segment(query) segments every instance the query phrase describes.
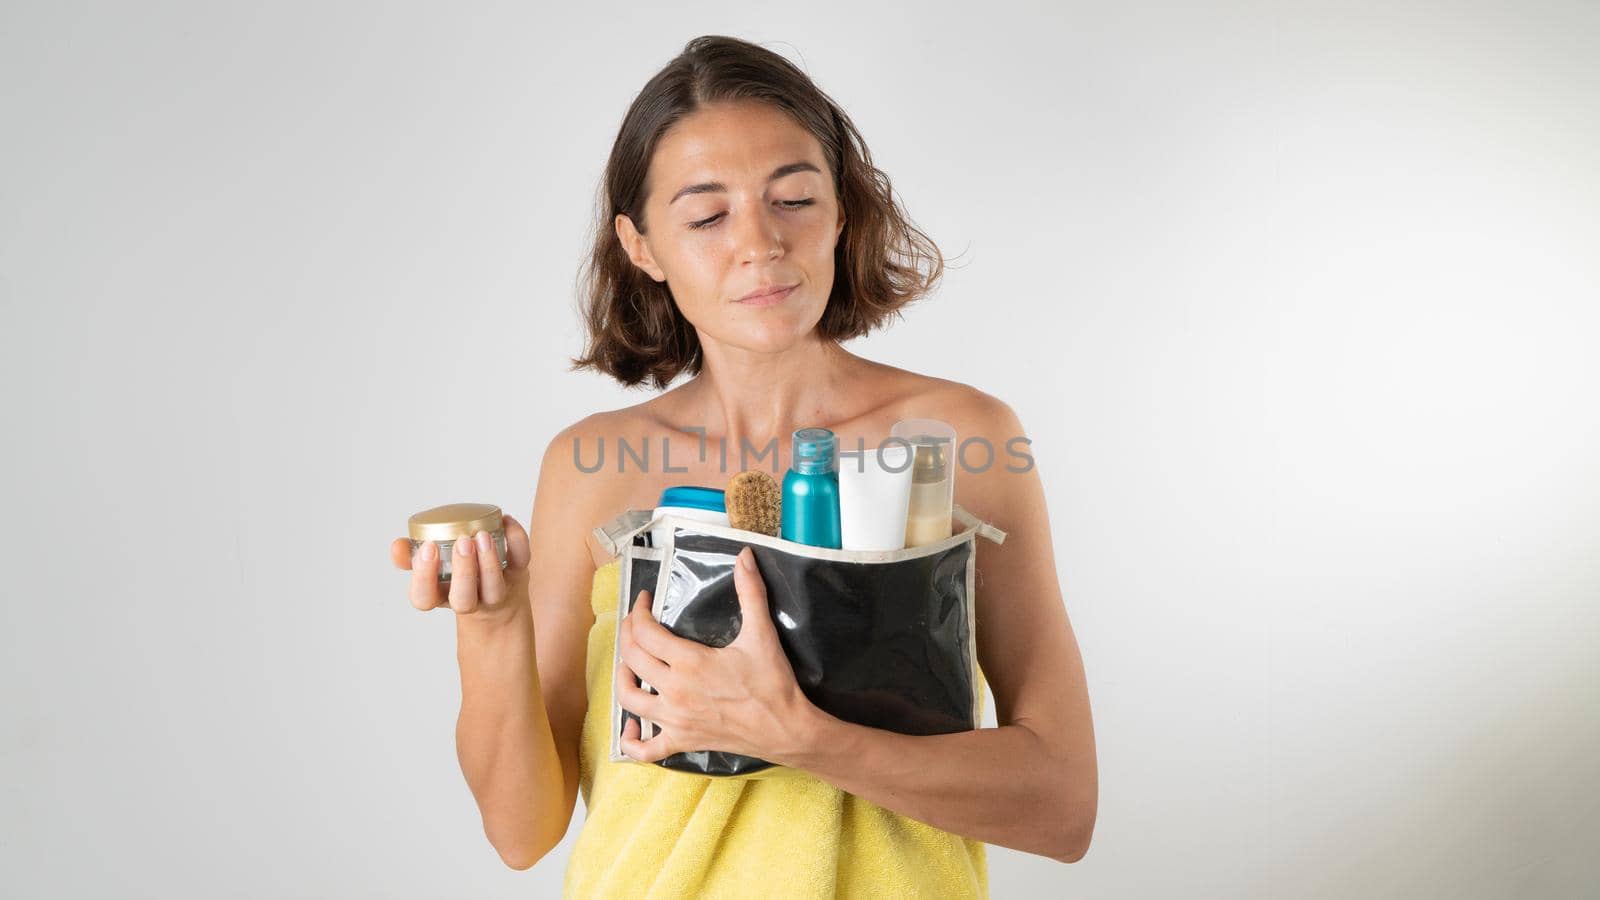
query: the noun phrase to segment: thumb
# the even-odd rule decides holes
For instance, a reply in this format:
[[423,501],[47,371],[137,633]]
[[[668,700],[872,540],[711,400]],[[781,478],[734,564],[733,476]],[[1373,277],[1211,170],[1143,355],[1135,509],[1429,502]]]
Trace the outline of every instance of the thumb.
[[736,557],[734,580],[739,602],[742,621],[740,631],[735,640],[743,639],[753,626],[757,633],[772,630],[769,615],[766,587],[757,566],[753,550],[747,545]]

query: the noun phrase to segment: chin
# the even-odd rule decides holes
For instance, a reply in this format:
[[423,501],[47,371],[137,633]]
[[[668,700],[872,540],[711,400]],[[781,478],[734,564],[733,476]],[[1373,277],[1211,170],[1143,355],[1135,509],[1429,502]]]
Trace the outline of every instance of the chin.
[[776,318],[758,323],[744,322],[728,329],[720,339],[731,345],[755,352],[770,353],[782,352],[804,343],[814,326],[802,321],[794,321],[791,317]]
[[760,331],[753,331],[739,336],[730,343],[750,351],[764,353],[777,353],[786,351],[803,343],[805,335],[787,331],[779,333]]
[[740,345],[759,344],[765,349],[783,349],[800,342],[814,330],[822,315],[823,309],[781,309],[770,308],[757,310],[737,310],[724,321],[722,332],[729,343]]

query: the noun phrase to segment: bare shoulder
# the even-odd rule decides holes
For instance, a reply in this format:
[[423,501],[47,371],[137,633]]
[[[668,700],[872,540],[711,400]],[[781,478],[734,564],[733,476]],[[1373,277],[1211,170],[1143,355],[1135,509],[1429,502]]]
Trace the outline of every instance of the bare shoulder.
[[642,438],[660,429],[658,419],[652,412],[652,400],[630,407],[594,412],[562,429],[551,440],[546,449],[543,465],[554,467],[554,476],[564,481],[582,482],[586,494],[600,493],[619,486],[619,479],[610,478],[608,467],[596,465],[594,461],[602,441],[613,442],[620,437]]
[[910,380],[911,389],[906,392],[909,399],[901,412],[903,417],[929,417],[948,422],[957,430],[958,440],[964,441],[969,437],[981,437],[997,445],[1021,429],[1013,408],[1000,398],[963,382],[901,370]]
[[1019,419],[1012,406],[999,397],[963,382],[926,376],[916,376],[924,381],[902,413],[902,417],[931,417],[946,422],[956,430],[955,501],[982,520],[1010,523],[1018,507],[1037,503],[1040,491],[1029,443]]
[[570,541],[582,543],[595,567],[601,566],[603,554],[590,533],[615,506],[616,480],[606,467],[593,464],[597,450],[608,437],[626,431],[627,411],[614,410],[593,413],[564,427],[551,438],[544,451],[538,481],[541,526],[546,538],[564,544]]

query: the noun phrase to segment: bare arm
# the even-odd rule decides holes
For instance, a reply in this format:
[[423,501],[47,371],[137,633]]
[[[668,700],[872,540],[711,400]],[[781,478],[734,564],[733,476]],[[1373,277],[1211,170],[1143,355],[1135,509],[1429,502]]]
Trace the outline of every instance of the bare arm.
[[529,868],[561,841],[569,826],[578,793],[579,738],[587,704],[584,669],[594,566],[585,540],[589,526],[580,521],[588,509],[571,459],[571,428],[554,438],[544,455],[529,528],[530,561],[524,586],[529,602],[511,605],[503,619],[475,621],[473,616],[458,617],[458,657],[462,681],[462,704],[457,726],[457,748],[462,771],[480,809],[486,836],[504,861],[516,870]]

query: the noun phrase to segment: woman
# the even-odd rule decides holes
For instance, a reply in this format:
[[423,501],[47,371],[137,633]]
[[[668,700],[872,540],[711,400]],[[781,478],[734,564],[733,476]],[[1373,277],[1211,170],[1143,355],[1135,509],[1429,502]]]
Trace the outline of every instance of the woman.
[[[544,453],[529,530],[506,516],[511,561],[503,573],[484,534],[473,557],[458,555],[446,597],[435,581],[439,562],[395,541],[395,564],[412,570],[411,599],[422,610],[448,604],[457,614],[463,701],[457,734],[461,763],[490,840],[510,867],[528,868],[563,839],[580,791],[588,811],[566,875],[567,893],[579,896],[987,896],[986,841],[1072,863],[1086,852],[1095,819],[1098,771],[1084,673],[1056,579],[1050,531],[1038,474],[1000,450],[1025,433],[1009,405],[969,386],[872,362],[842,349],[927,292],[943,270],[938,250],[907,222],[848,117],[799,70],[778,55],[730,37],[695,38],[634,100],[613,147],[587,280],[589,347],[574,365],[664,390],[679,373],[692,378],[636,406],[590,415],[556,435]],[[771,624],[759,572],[736,577],[746,624],[733,644],[716,650],[675,636],[649,615],[649,594],[615,627],[618,564],[592,539],[591,529],[624,509],[653,507],[669,484],[721,485],[744,467],[786,471],[792,431],[813,425],[832,429],[842,448],[877,445],[900,418],[934,416],[1001,451],[987,468],[980,452],[966,458],[955,479],[957,503],[1009,533],[978,555],[977,634],[981,671],[995,698],[998,728],[935,736],[903,735],[843,722],[815,708],[800,691]],[[713,748],[747,754],[789,767],[777,779],[713,779],[608,759],[611,690],[627,708],[661,724],[661,733],[644,742],[631,722],[621,743],[630,757],[650,763],[680,750]],[[651,448],[644,464],[616,453],[618,441]],[[611,666],[613,641],[620,642],[623,666]],[[657,687],[659,697],[640,690],[636,676]]]

